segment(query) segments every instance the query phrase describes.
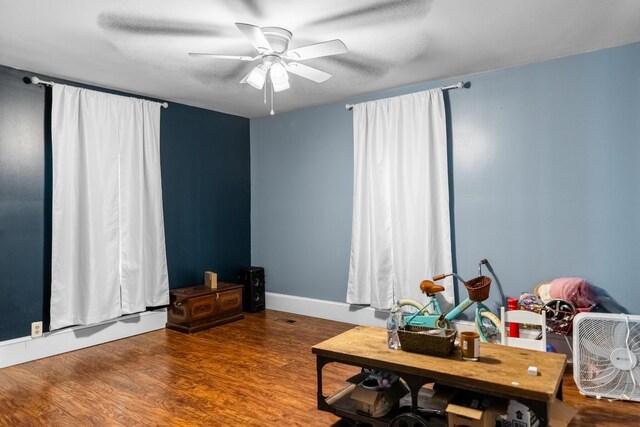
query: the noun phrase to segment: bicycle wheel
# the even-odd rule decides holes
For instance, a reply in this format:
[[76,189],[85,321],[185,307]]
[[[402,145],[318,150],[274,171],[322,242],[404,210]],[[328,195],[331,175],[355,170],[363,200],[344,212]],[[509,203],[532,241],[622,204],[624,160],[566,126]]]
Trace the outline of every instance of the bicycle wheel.
[[480,307],[477,312],[476,322],[476,326],[482,342],[501,343],[501,322],[498,317],[486,308]]
[[407,307],[412,307],[419,311],[420,311],[424,310],[426,313],[425,306],[420,303],[419,302],[412,299],[403,299],[399,301],[399,304],[400,308]]
[[418,415],[411,413],[405,413],[397,416],[390,421],[389,427],[430,427],[426,420]]
[[[436,313],[440,306],[434,304],[434,300],[430,300],[427,305],[423,305],[419,302],[411,299],[402,299],[398,303],[404,315],[405,325],[408,325],[434,328],[451,329],[451,325],[443,316]],[[406,311],[407,307],[408,308],[413,310]]]

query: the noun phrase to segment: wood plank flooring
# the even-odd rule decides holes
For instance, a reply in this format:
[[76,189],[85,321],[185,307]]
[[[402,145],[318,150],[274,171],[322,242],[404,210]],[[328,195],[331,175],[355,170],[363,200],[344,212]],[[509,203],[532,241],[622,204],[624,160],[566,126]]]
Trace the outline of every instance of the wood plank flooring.
[[[310,350],[312,345],[349,329],[354,325],[268,310],[258,313],[246,313],[245,319],[208,330],[189,335],[167,330],[161,330],[0,370],[0,426],[291,426],[346,427],[352,424],[333,415],[316,409],[316,380],[315,359]],[[600,401],[579,395],[569,372],[564,379],[564,401],[580,410],[570,426],[638,426],[640,418],[640,403]],[[338,390],[345,385],[344,379],[358,372],[357,368],[330,363],[325,369],[324,383],[325,393]]]

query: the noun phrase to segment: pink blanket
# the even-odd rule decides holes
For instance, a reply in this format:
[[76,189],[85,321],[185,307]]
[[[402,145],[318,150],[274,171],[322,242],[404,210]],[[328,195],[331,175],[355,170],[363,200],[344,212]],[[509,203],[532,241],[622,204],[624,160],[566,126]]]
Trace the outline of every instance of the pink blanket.
[[596,300],[596,296],[593,288],[585,279],[579,278],[560,278],[552,280],[549,292],[551,297],[564,300],[569,302],[577,308],[588,308],[595,304]]

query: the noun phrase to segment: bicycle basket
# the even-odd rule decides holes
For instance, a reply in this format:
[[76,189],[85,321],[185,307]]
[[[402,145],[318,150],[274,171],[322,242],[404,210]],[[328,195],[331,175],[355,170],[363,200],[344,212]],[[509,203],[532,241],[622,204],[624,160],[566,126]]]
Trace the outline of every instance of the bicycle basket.
[[464,284],[467,289],[469,294],[469,298],[473,301],[480,302],[488,299],[489,295],[491,280],[488,276],[479,276],[475,278],[468,281],[464,282]]

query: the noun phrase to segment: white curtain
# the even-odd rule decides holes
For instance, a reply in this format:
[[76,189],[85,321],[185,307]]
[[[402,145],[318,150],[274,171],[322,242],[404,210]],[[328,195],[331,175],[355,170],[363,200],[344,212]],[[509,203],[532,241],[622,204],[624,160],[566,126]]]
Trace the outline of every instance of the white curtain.
[[[347,302],[353,304],[368,304],[375,308],[388,309],[397,299],[410,298],[425,302],[425,298],[419,288],[420,282],[437,274],[452,272],[450,229],[446,123],[442,90],[435,89],[422,92],[355,105],[353,109],[354,141],[354,187],[351,254],[347,296]],[[452,280],[444,280],[444,308],[454,300]]]
[[52,213],[52,251],[51,330],[68,326],[91,324],[144,310],[148,307],[168,304],[169,298],[161,188],[159,139],[160,125],[160,103],[102,93],[63,85],[53,85],[52,123],[53,190]]

